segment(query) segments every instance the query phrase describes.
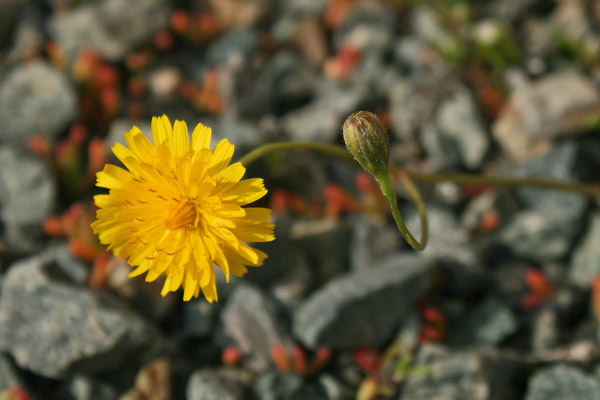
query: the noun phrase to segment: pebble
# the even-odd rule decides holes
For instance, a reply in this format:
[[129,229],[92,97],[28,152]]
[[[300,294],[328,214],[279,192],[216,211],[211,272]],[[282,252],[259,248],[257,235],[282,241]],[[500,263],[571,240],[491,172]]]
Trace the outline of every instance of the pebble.
[[4,77],[0,83],[0,124],[3,128],[0,132],[0,137],[4,142],[25,148],[33,135],[43,135],[53,142],[59,136],[74,119],[77,113],[77,97],[74,88],[71,83],[62,73],[46,62],[40,61],[36,61],[13,67]]
[[593,282],[596,277],[600,276],[600,248],[597,243],[600,243],[600,214],[596,213],[589,218],[589,224],[586,232],[574,251],[571,259],[569,273],[569,281],[574,284],[584,289],[590,289]]
[[[594,163],[586,153],[587,150],[598,151],[598,146],[582,141],[567,140],[561,143],[544,155],[533,158],[511,170],[512,174],[523,177],[548,179],[569,182],[577,182],[591,175],[596,168]],[[560,214],[575,221],[582,217],[587,207],[587,199],[582,195],[575,193],[525,187],[517,189],[515,192],[518,198],[526,208],[536,210],[550,214]]]
[[189,379],[186,390],[187,400],[243,400],[247,398],[247,390],[242,382],[233,378],[230,374],[223,373],[217,370],[202,369],[194,372]]
[[330,142],[334,141],[340,133],[340,127],[346,117],[351,113],[356,110],[356,107],[368,97],[367,88],[360,87],[348,88],[343,88],[334,86],[324,94],[302,107],[288,113],[283,116],[281,122],[283,128],[291,140],[300,141],[307,141]]
[[352,270],[369,269],[378,264],[376,263],[400,250],[403,239],[395,226],[388,224],[377,223],[366,216],[355,219],[350,246],[350,263]]
[[533,325],[531,345],[534,352],[539,353],[549,352],[550,351],[556,349],[559,342],[558,319],[558,314],[553,309],[548,308],[540,311],[535,317]]
[[0,294],[0,350],[11,354],[19,366],[30,370],[42,376],[52,378],[67,378],[75,374],[108,372],[125,365],[133,365],[159,352],[164,344],[157,330],[108,294],[75,285],[61,267],[61,261],[50,252],[19,261],[11,265],[3,279]]
[[515,333],[518,328],[518,322],[509,307],[494,297],[489,297],[476,306],[463,321],[459,322],[455,330],[453,330],[452,344],[458,346],[492,346],[497,345],[511,334]]
[[537,371],[529,383],[525,400],[566,400],[570,399],[585,400],[598,400],[600,391],[600,381],[597,377],[584,372],[579,367],[563,364],[546,367]]
[[295,334],[308,348],[329,347],[333,349],[345,349],[363,346],[375,346],[380,345],[390,338],[398,324],[413,306],[416,298],[429,284],[434,263],[424,258],[400,253],[381,261],[378,266],[336,276],[306,299],[294,313],[293,330]]
[[566,255],[580,230],[579,224],[570,217],[559,214],[549,214],[542,212],[525,210],[514,214],[500,232],[500,240],[515,254],[523,257],[545,261],[558,260]]
[[534,154],[539,154],[540,143],[547,140],[583,132],[600,119],[600,94],[591,81],[576,72],[564,72],[550,75],[513,92],[502,112],[498,119],[494,122],[493,133],[507,155],[516,160],[524,160],[529,158]]
[[253,367],[258,370],[265,370],[271,363],[272,349],[276,346],[280,345],[289,350],[292,345],[292,338],[286,327],[279,316],[281,312],[278,305],[258,288],[248,283],[241,283],[235,287],[221,314],[221,318],[226,330],[240,349],[242,353],[252,358],[250,362]]
[[429,369],[429,373],[425,372],[409,377],[404,385],[401,398],[416,400],[447,400],[452,399],[487,400],[491,398],[503,398],[511,393],[510,381],[515,374],[514,366],[493,354],[489,354],[482,350],[450,351],[440,345],[432,344],[425,344],[419,349],[415,366],[424,366]]
[[5,228],[0,231],[2,239],[14,250],[21,251],[36,249],[42,236],[42,226],[43,222],[53,210],[57,190],[55,178],[51,175],[46,161],[42,160],[7,147],[0,147],[0,219]]
[[13,0],[9,1],[0,1],[0,48],[2,48],[9,38],[12,30],[17,23],[20,15],[29,2],[28,0]]
[[16,387],[23,387],[23,382],[16,368],[13,363],[8,356],[2,354],[0,357],[0,393],[11,388]]
[[149,42],[158,33],[167,27],[170,13],[169,0],[147,0],[137,3],[134,8],[128,0],[107,0],[100,2],[86,3],[74,8],[68,12],[55,14],[49,19],[48,28],[50,34],[66,52],[70,60],[75,60],[78,54],[85,49],[91,49],[96,51],[104,58],[111,61],[121,61],[131,52],[141,45]]
[[282,400],[286,399],[295,400],[307,399],[316,400],[328,400],[329,398],[325,389],[321,385],[307,382],[300,376],[296,374],[276,371],[272,371],[261,375],[257,381],[255,387],[256,396],[260,400]]
[[477,169],[481,167],[484,158],[490,146],[490,141],[480,119],[475,101],[465,88],[458,89],[440,104],[435,119],[437,127],[441,135],[448,139],[458,151],[460,159],[465,166],[470,169]]
[[98,379],[83,375],[76,375],[71,382],[70,387],[70,392],[76,400],[113,400],[118,397],[118,393],[115,387]]

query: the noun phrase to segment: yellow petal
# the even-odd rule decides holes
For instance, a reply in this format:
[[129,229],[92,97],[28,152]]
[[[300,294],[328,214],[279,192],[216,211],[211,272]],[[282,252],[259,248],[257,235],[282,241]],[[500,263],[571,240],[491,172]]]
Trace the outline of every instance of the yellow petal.
[[170,138],[172,137],[173,133],[171,124],[167,116],[165,115],[159,117],[152,117],[151,127],[153,136],[154,145],[157,146],[165,142],[170,144]]
[[192,134],[192,147],[195,152],[199,152],[203,149],[210,149],[210,145],[212,132],[211,128],[199,123],[195,128]]
[[183,121],[176,120],[174,124],[173,130],[173,134],[171,140],[171,144],[172,152],[174,157],[178,158],[182,157],[187,154],[189,142],[188,131],[186,123]]
[[125,136],[127,145],[132,152],[143,162],[152,163],[153,159],[156,155],[155,149],[150,141],[138,128],[134,126],[130,131],[126,132]]
[[212,176],[217,173],[226,167],[229,163],[233,155],[234,151],[234,146],[225,138],[220,141],[215,147],[213,151],[213,156],[210,163],[209,168],[209,172]]

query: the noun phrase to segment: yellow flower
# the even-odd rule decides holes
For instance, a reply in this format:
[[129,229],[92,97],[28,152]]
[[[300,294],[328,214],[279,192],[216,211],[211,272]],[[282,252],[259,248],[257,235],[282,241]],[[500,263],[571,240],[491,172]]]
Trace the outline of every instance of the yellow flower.
[[235,147],[224,138],[210,151],[211,129],[199,123],[192,133],[191,143],[185,122],[175,121],[173,127],[165,115],[151,119],[154,144],[135,126],[125,134],[128,147],[116,143],[112,150],[129,170],[108,164],[97,175],[97,186],[110,189],[109,194],[97,195],[94,199],[98,207],[97,220],[91,225],[95,234],[120,258],[127,258],[130,265],[137,267],[129,276],[133,277],[147,272],[146,281],[152,281],[164,274],[166,278],[162,292],[163,296],[184,286],[184,301],[199,296],[200,289],[209,302],[218,300],[214,264],[223,270],[228,282],[230,273],[240,277],[247,272],[246,266],[260,266],[268,255],[244,243],[273,241],[274,237],[270,210],[266,208],[241,208],[265,196],[267,192],[261,178],[241,180],[246,168],[240,163],[229,164]]

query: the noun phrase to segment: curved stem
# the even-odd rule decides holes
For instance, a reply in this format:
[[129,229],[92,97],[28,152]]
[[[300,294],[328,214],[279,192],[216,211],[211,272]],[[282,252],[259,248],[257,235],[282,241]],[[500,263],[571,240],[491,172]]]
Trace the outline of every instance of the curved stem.
[[405,173],[400,173],[400,179],[408,191],[410,196],[417,205],[420,217],[421,227],[421,240],[419,241],[412,235],[405,223],[400,213],[395,193],[389,173],[374,177],[379,185],[382,192],[388,201],[394,219],[399,230],[404,237],[408,244],[416,250],[420,251],[424,250],[428,240],[428,224],[426,208],[418,190],[411,180],[409,175]]
[[600,185],[594,184],[583,184],[540,178],[533,178],[510,176],[468,175],[470,174],[446,173],[434,173],[430,174],[411,171],[393,167],[392,170],[399,171],[403,171],[410,175],[414,180],[427,183],[448,182],[452,182],[460,184],[466,184],[486,186],[521,187],[535,187],[545,189],[576,192],[591,196],[596,196],[600,195]]
[[[576,192],[591,196],[600,196],[600,185],[594,184],[581,184],[547,179],[520,177],[476,175],[452,173],[423,173],[392,166],[391,171],[396,172],[405,172],[415,181],[428,183],[449,182],[464,184],[511,187],[521,187],[526,186],[546,189]],[[347,159],[353,159],[352,155],[342,146],[315,142],[281,142],[264,144],[241,157],[238,161],[246,166],[260,158],[270,153],[289,150],[300,151],[312,150]]]
[[253,150],[241,157],[238,161],[246,166],[260,158],[270,153],[281,151],[292,150],[296,151],[309,150],[317,151],[338,157],[353,159],[352,155],[343,147],[326,143],[312,142],[278,142],[276,143],[267,143]]

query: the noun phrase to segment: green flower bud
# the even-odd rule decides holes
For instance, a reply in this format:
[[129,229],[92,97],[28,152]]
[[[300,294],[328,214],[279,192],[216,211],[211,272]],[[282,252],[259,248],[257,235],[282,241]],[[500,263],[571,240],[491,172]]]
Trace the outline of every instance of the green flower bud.
[[370,112],[366,111],[358,111],[349,116],[345,121],[342,128],[342,133],[346,147],[363,168],[374,176],[378,180],[383,176],[389,175],[389,169],[388,165],[390,152],[389,147],[389,138],[386,129],[377,116]]

